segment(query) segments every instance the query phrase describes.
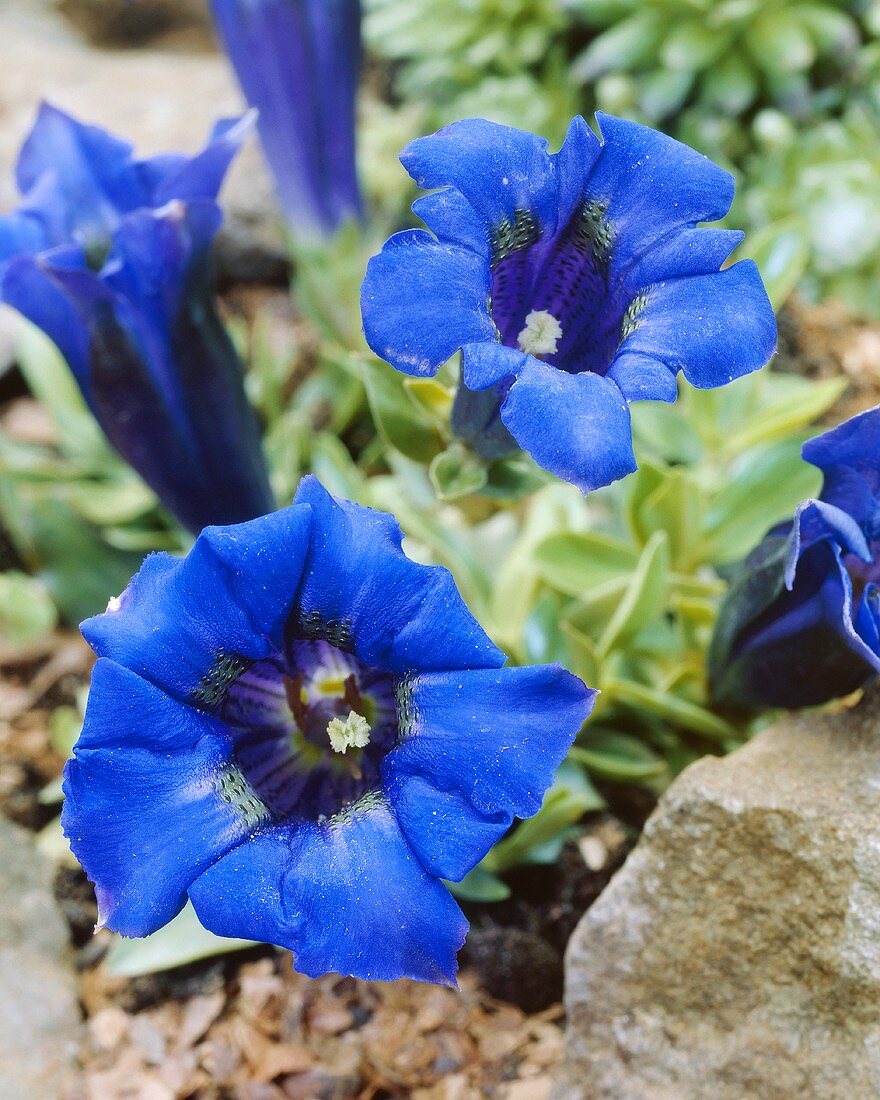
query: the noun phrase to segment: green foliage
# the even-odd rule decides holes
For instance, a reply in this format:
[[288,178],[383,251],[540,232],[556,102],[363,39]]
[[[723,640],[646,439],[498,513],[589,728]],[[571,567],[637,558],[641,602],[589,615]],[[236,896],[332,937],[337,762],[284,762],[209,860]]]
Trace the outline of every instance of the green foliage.
[[[604,99],[602,78],[618,78],[614,97],[652,122],[660,122],[690,107],[703,114],[720,113],[735,117],[756,106],[773,104],[798,117],[805,117],[848,76],[867,30],[850,7],[820,0],[607,0],[574,0],[573,8],[600,32],[574,62],[572,75],[584,83],[598,81],[599,100]],[[620,74],[629,74],[625,82],[619,82]]]
[[[789,252],[797,251],[802,272],[801,287],[814,301],[826,296],[838,297],[855,310],[880,313],[880,117],[872,106],[858,105],[848,110],[842,118],[826,120],[805,130],[796,129],[783,117],[764,117],[763,128],[768,133],[762,147],[745,162],[745,182],[734,218],[737,223],[757,226]],[[763,246],[760,238],[749,242],[752,249]]]

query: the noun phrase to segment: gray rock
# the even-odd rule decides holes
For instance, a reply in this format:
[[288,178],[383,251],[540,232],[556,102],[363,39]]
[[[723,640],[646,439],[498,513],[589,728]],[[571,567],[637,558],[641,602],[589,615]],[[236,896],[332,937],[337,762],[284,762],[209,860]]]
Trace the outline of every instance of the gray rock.
[[61,1095],[65,1082],[72,1076],[80,1037],[80,1020],[75,976],[69,955],[68,930],[54,899],[51,885],[52,871],[28,834],[0,817],[0,1094],[4,1100],[52,1100]]
[[685,771],[664,796],[635,850],[575,931],[566,957],[567,1057],[556,1081],[554,1100],[865,1100],[880,1097],[880,688],[849,713],[788,717],[726,759],[706,758]]
[[[132,141],[138,152],[147,155],[162,151],[196,151],[204,142],[216,118],[241,113],[242,101],[224,57],[212,53],[131,49],[103,50],[91,47],[59,12],[43,0],[0,0],[0,37],[6,62],[0,69],[0,213],[12,208],[18,200],[13,171],[19,147],[32,122],[40,99],[47,99],[78,117],[110,129]],[[231,279],[277,279],[286,269],[284,238],[272,193],[271,182],[254,137],[230,172],[221,200],[226,216],[219,257],[222,276]]]

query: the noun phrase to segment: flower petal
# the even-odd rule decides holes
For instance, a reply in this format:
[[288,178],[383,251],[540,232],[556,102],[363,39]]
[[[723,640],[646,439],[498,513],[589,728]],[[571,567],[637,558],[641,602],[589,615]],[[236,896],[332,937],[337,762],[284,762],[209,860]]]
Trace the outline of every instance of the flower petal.
[[517,211],[528,211],[546,228],[552,231],[556,223],[557,180],[546,140],[528,132],[480,119],[468,119],[454,123],[432,135],[411,142],[399,158],[413,179],[425,190],[453,186],[466,198],[486,227],[494,231],[505,220],[512,222]]
[[40,107],[36,121],[21,149],[16,169],[16,179],[21,194],[26,194],[46,171],[54,171],[67,208],[68,231],[72,237],[75,230],[80,238],[105,237],[115,228],[122,213],[150,204],[150,196],[144,183],[131,168],[132,145],[98,127],[84,124],[45,101]]
[[805,462],[809,462],[826,473],[838,466],[846,466],[858,472],[868,483],[873,493],[880,492],[880,405],[849,419],[844,423],[804,443],[801,453]]
[[635,317],[632,331],[622,342],[615,357],[634,353],[659,360],[674,372],[681,370],[690,383],[699,388],[712,388],[724,385],[765,365],[775,350],[777,332],[775,318],[754,261],[745,260],[715,274],[673,280],[653,285],[645,291],[645,304]]
[[[297,603],[304,630],[323,629],[330,634],[341,634],[342,648],[350,648],[364,663],[394,673],[405,673],[417,668],[498,667],[506,657],[495,647],[463,603],[451,575],[445,568],[420,565],[408,559],[401,548],[402,532],[393,516],[332,497],[313,476],[301,481],[295,502],[310,504],[313,516],[312,536]],[[311,619],[321,627],[308,626]]]
[[63,825],[73,851],[96,886],[100,922],[127,936],[145,936],[167,923],[184,906],[187,888],[204,869],[252,831],[252,827],[221,794],[221,780],[232,746],[221,724],[174,701],[130,671],[109,661],[97,662],[83,732],[65,771]]
[[361,304],[365,337],[374,352],[403,373],[430,377],[465,342],[497,339],[497,333],[489,315],[489,273],[486,259],[467,249],[441,244],[425,231],[413,230],[396,234],[388,240],[380,253],[369,261],[361,295]]
[[264,658],[284,647],[284,633],[305,560],[311,520],[310,509],[296,505],[239,526],[205,529],[187,558],[181,561],[164,554],[151,554],[123,594],[106,613],[87,620],[81,627],[85,638],[97,653],[124,665],[182,701],[191,701],[208,710],[220,707],[228,684],[252,661]]
[[488,261],[490,254],[489,240],[485,227],[475,213],[470,203],[457,189],[449,187],[421,197],[412,204],[412,211],[442,243],[468,249]]
[[612,273],[619,275],[645,254],[650,246],[674,230],[721,218],[728,212],[734,195],[734,178],[701,154],[668,136],[648,127],[598,112],[596,116],[602,135],[602,152],[590,176],[586,191],[587,198],[606,206],[605,215],[613,230]]
[[383,780],[404,833],[426,868],[441,877],[460,880],[507,830],[515,817],[528,817],[537,812],[554,773],[591,710],[596,693],[558,665],[418,674],[401,687],[402,740],[383,763]]
[[571,375],[528,356],[526,363],[510,389],[501,411],[502,420],[519,444],[544,468],[588,492],[622,478],[636,469],[629,411],[622,393],[612,381],[593,373]]
[[456,957],[467,933],[467,922],[444,886],[424,869],[407,844],[392,812],[384,802],[368,802],[325,824],[303,823],[275,830],[242,845],[208,869],[189,889],[199,920],[212,931],[223,936],[262,939],[293,950],[295,969],[314,978],[332,971],[369,980],[411,979],[455,985]]

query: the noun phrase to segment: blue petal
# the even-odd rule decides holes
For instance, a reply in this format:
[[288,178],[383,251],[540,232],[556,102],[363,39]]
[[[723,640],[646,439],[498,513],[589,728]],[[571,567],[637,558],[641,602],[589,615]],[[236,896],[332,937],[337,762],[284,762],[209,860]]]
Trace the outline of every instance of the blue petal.
[[729,210],[734,195],[734,181],[731,175],[691,148],[651,128],[600,113],[596,116],[603,138],[602,153],[588,181],[586,198],[607,205],[605,214],[613,229],[612,276],[622,273],[643,256],[654,243],[673,231],[723,217]]
[[204,869],[245,837],[251,828],[221,796],[219,786],[223,767],[228,763],[231,744],[221,724],[177,703],[132,673],[106,660],[95,666],[83,732],[65,771],[63,825],[73,851],[96,886],[100,922],[127,936],[147,936],[172,919],[185,903],[186,890]]
[[67,238],[67,225],[62,206],[62,199],[56,173],[52,171],[43,174],[26,195],[16,210],[0,218],[0,277],[4,265],[15,256],[31,255],[48,250],[65,242]]
[[110,601],[113,609],[82,624],[83,635],[99,655],[110,657],[180,699],[215,709],[222,703],[223,690],[241,663],[261,659],[280,650],[305,559],[312,515],[307,507],[291,507],[239,526],[205,529],[183,562],[164,554],[151,554],[118,601]]
[[217,123],[210,140],[203,150],[194,156],[182,156],[172,172],[170,162],[166,161],[164,171],[156,171],[163,159],[156,157],[136,163],[136,167],[153,175],[151,206],[160,207],[175,199],[188,202],[200,199],[216,200],[231,164],[256,122],[256,112],[250,111],[236,119],[224,119]]
[[65,265],[73,270],[80,269],[86,278],[95,278],[87,273],[85,258],[78,248],[53,250],[39,258],[28,256],[19,256],[11,261],[0,276],[0,299],[20,313],[44,332],[56,345],[71,369],[87,401],[91,406],[92,398],[90,375],[90,349],[91,339],[88,326],[67,293],[57,283],[53,274]]
[[462,377],[467,387],[472,390],[483,390],[495,385],[505,379],[516,375],[526,363],[527,355],[518,349],[510,348],[495,342],[469,343],[462,347]]
[[[40,266],[56,285],[48,305],[37,304],[43,315],[37,318],[24,286],[13,299],[9,284],[22,261],[12,263],[3,284],[7,299],[41,322],[67,355],[88,403],[112,444],[152,487],[165,505],[195,534],[208,523],[236,523],[271,510],[274,504],[260,443],[258,422],[244,392],[241,363],[213,305],[211,278],[211,244],[220,220],[219,208],[210,200],[186,204],[176,201],[160,211],[142,210],[126,217],[114,237],[113,251],[100,275],[59,265],[51,252],[40,259]],[[64,326],[75,313],[78,319],[73,332],[79,345],[70,348],[71,334]],[[62,306],[58,290],[69,300],[69,307]],[[82,350],[84,328],[87,353]]]
[[403,838],[394,815],[384,803],[372,801],[327,824],[303,823],[271,832],[241,846],[206,871],[189,889],[199,920],[212,931],[222,936],[260,938],[293,950],[295,969],[314,978],[331,971],[368,980],[411,979],[455,985],[456,957],[467,933],[467,922],[443,885],[423,868]]
[[674,372],[681,370],[690,383],[699,388],[718,387],[762,367],[774,353],[777,335],[775,318],[755,264],[747,259],[715,274],[673,280],[651,286],[645,293],[646,302],[636,317],[633,330],[622,342],[615,358],[632,353],[657,359]]
[[149,204],[150,196],[147,189],[131,169],[132,145],[95,126],[83,124],[52,105],[43,102],[34,125],[22,147],[16,170],[17,183],[22,194],[26,194],[46,171],[54,171],[68,210],[69,231],[84,239],[106,237],[115,229],[121,214]]
[[655,283],[669,279],[717,273],[746,235],[739,231],[700,227],[682,229],[663,238],[651,246],[632,268],[625,273],[624,282],[627,298],[635,297],[639,291]]
[[675,372],[663,362],[648,355],[635,352],[624,351],[618,354],[606,376],[617,385],[628,402],[642,400],[675,401],[678,395],[678,389]]
[[383,765],[383,780],[405,835],[427,869],[444,878],[462,879],[509,827],[515,817],[528,817],[537,812],[555,771],[590,712],[596,693],[558,665],[418,674],[403,685],[402,742],[388,754]]
[[355,102],[361,59],[359,0],[260,0],[211,0],[212,15],[247,102],[259,111],[258,128],[263,149],[273,173],[280,203],[291,228],[300,233],[326,234],[334,231],[346,219],[359,216],[362,208],[355,161]]
[[866,562],[872,562],[872,555],[864,534],[854,519],[840,508],[820,500],[806,500],[799,505],[794,518],[790,534],[785,576],[786,587],[790,589],[794,586],[799,559],[818,542],[826,541],[833,542]]
[[380,253],[369,261],[361,295],[361,305],[365,337],[374,352],[402,372],[413,375],[433,375],[462,344],[474,341],[497,339],[497,332],[489,314],[489,271],[485,258],[467,249],[443,245],[424,231],[412,230],[396,234],[388,240]]
[[854,616],[854,627],[856,632],[871,652],[880,659],[880,588],[874,583],[868,583],[864,589]]
[[601,143],[582,117],[576,115],[570,123],[563,145],[553,157],[558,182],[557,203],[558,207],[557,227],[561,228],[566,225],[576,209],[583,201],[587,181],[602,151]]
[[504,663],[505,656],[495,647],[463,603],[450,573],[444,568],[417,564],[406,557],[401,548],[402,533],[395,519],[387,514],[332,497],[311,475],[300,483],[295,502],[311,505],[313,517],[312,535],[298,600],[298,611],[304,623],[314,620],[345,638],[346,645],[365,664],[398,674],[416,669],[496,667]]
[[803,459],[824,471],[837,466],[849,467],[858,470],[868,469],[880,479],[880,406],[852,417],[843,423],[804,444],[802,450]]
[[512,221],[517,211],[527,210],[548,230],[555,228],[557,212],[557,182],[552,159],[548,153],[546,140],[528,132],[479,119],[469,119],[454,123],[432,135],[418,139],[409,144],[400,157],[402,164],[420,187],[426,190],[454,186],[471,204],[478,219],[492,232],[506,219]]
[[475,215],[473,208],[464,196],[455,188],[447,188],[418,198],[412,205],[413,212],[442,243],[467,249],[482,257],[487,263],[490,256],[490,242],[485,227]]
[[636,469],[629,412],[624,396],[612,381],[593,373],[571,375],[547,365],[530,356],[508,393],[501,411],[502,420],[519,444],[544,468],[588,492],[622,478]]

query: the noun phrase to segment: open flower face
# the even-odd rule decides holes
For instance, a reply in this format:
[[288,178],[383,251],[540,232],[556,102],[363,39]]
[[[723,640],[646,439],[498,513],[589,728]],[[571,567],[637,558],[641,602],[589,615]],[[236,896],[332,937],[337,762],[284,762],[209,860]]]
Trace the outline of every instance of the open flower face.
[[170,920],[190,897],[203,925],[221,935],[262,940],[292,949],[297,969],[312,976],[331,971],[384,980],[405,976],[451,984],[468,924],[441,880],[461,880],[515,820],[536,813],[552,776],[591,708],[594,693],[559,666],[511,668],[465,608],[447,571],[414,563],[401,552],[401,531],[390,516],[331,498],[313,478],[305,480],[292,507],[240,526],[206,529],[185,561],[154,554],[107,613],[85,623],[82,631],[98,654],[84,729],[66,773],[63,824],[75,853],[96,885],[101,922],[128,936],[146,936]]
[[531,134],[480,120],[465,120],[411,144],[400,158],[420,187],[445,189],[420,199],[413,208],[432,232],[416,230],[395,234],[369,265],[361,299],[365,334],[371,349],[398,369],[413,375],[432,375],[459,348],[462,353],[462,382],[452,423],[459,435],[489,459],[521,446],[548,470],[590,491],[635,469],[628,404],[636,399],[675,400],[678,370],[697,387],[717,387],[762,366],[775,350],[776,322],[755,265],[748,260],[719,271],[742,234],[697,226],[726,215],[733,197],[733,178],[695,151],[647,127],[599,114],[601,141],[580,117],[574,119],[560,152],[548,155],[546,141]]
[[819,499],[803,501],[792,520],[771,531],[744,563],[719,614],[710,655],[711,686],[718,702],[733,709],[746,710],[769,706],[800,707],[820,704],[855,691],[880,669],[880,413],[879,406],[804,444],[803,458],[823,471],[824,483]]

